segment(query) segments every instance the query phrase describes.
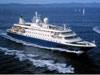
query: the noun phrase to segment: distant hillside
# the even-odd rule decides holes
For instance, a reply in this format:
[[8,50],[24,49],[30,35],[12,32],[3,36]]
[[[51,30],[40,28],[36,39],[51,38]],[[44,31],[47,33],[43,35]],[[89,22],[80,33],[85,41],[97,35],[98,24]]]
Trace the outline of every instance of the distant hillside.
[[5,8],[11,7],[12,8],[22,8],[26,7],[29,8],[34,7],[32,8],[36,7],[34,8],[39,7],[43,6],[44,5],[38,4],[19,4],[15,3],[17,4],[13,3],[9,3],[11,4],[0,4],[0,8],[4,7]]
[[9,4],[0,4],[0,8],[5,7],[6,8],[10,7],[14,8],[18,7],[16,8],[21,8],[25,7],[29,8],[33,7],[32,8],[36,7],[34,8],[39,7],[100,7],[100,3],[61,3],[47,4],[19,4],[15,3],[11,3]]
[[100,7],[100,3],[64,3],[58,4],[54,3],[56,4],[48,4],[46,5],[53,6],[56,7],[54,6],[59,7]]

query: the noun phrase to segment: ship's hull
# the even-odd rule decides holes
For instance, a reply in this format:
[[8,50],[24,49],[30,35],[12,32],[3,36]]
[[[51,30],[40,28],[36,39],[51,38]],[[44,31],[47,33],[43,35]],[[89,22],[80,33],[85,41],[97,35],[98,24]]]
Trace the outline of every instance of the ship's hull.
[[73,51],[78,50],[76,51],[80,50],[85,51],[85,52],[89,50],[90,49],[92,49],[92,47],[77,47],[66,45],[59,43],[48,41],[35,38],[25,36],[13,33],[9,32],[7,32],[7,36],[8,35],[16,39],[28,42],[33,43],[37,45],[48,47],[61,48],[68,49],[72,51],[75,50]]

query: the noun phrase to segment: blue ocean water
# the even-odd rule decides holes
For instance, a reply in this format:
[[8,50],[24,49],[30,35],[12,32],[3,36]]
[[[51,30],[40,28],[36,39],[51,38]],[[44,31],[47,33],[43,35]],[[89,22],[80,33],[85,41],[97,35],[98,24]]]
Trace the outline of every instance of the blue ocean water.
[[[0,62],[0,73],[3,74],[5,73],[8,74],[12,73],[17,74],[23,74],[21,73],[28,74],[26,73],[32,74],[36,73],[37,74],[44,73],[48,74],[48,73],[52,74],[57,73],[73,73],[77,74],[84,73],[82,74],[90,73],[88,74],[95,73],[100,73],[100,41],[99,43],[100,34],[96,32],[95,32],[100,24],[100,7],[85,7],[85,14],[83,15],[82,11],[84,7],[59,7],[41,6],[39,7],[35,6],[28,7],[27,5],[17,6],[12,5],[12,6],[7,7],[7,4],[6,6],[0,7],[0,57],[1,55]],[[18,23],[19,16],[21,15],[24,17],[25,21],[30,22],[34,15],[35,11],[36,11],[41,14],[41,18],[48,17],[49,19],[49,23],[62,26],[64,24],[65,24],[78,34],[83,40],[90,41],[90,42],[94,40],[95,37],[95,39],[97,47],[88,51],[85,55],[75,55],[69,54],[66,52],[60,52],[63,50],[58,49],[58,51],[54,51],[56,50],[52,48],[46,48],[34,45],[35,44],[32,44],[17,40],[11,38],[7,37],[6,32],[7,29],[11,28],[14,23]],[[14,40],[16,41],[14,43],[13,39]],[[95,31],[94,29],[95,27]]]

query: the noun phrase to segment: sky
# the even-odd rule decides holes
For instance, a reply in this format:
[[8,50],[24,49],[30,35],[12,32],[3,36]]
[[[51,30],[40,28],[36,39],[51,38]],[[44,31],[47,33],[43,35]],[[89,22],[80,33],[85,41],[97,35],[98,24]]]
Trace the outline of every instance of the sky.
[[100,3],[100,0],[0,0],[0,4],[12,3],[16,3],[29,4],[42,4],[55,3],[68,3],[72,2],[83,3],[94,3],[92,2]]

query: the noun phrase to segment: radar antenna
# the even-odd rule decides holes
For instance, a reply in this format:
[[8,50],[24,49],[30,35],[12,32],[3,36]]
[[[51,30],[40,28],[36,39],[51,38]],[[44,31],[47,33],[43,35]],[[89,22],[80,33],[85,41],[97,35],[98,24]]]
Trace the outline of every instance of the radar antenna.
[[32,20],[33,24],[34,22],[35,24],[37,19],[41,21],[39,22],[42,22],[40,18],[40,14],[39,16],[38,12],[35,12],[35,15]]

